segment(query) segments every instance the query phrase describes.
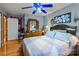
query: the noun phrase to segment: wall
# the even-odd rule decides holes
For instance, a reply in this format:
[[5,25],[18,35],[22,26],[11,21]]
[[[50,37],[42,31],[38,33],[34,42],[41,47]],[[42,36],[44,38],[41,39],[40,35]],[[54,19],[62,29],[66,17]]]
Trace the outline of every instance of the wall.
[[71,23],[63,23],[65,24],[74,26],[78,24],[74,22],[74,18],[76,14],[79,18],[79,4],[75,3],[77,4],[73,3],[75,4],[72,4],[64,8],[62,8],[62,9],[50,14],[46,16],[45,17],[45,21],[44,21],[46,26],[47,25],[48,25],[50,30],[50,20],[54,18],[56,16],[70,12],[71,12]]
[[39,22],[39,28],[41,29],[44,24],[44,17],[43,16],[39,16],[31,15],[26,14],[25,17],[25,23],[24,28],[25,26],[25,32],[26,30],[26,26],[28,18],[29,19],[37,19]]
[[1,46],[1,13],[0,15],[0,48]]

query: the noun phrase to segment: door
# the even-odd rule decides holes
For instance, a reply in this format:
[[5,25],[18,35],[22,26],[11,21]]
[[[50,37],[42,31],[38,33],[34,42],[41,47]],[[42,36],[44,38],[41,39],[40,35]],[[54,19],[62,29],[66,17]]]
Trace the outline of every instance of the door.
[[16,18],[8,18],[8,40],[14,40],[18,39],[18,19]]

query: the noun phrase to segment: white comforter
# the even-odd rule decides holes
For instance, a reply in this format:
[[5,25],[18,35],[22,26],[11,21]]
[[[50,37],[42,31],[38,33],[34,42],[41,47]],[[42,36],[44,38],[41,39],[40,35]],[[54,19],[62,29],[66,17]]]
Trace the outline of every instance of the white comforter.
[[[75,36],[71,35],[70,39],[71,41],[71,46],[69,46],[69,44],[60,40],[59,40],[52,38],[51,38],[47,36],[41,36],[35,37],[25,38],[23,41],[25,45],[25,47],[28,51],[30,55],[35,56],[61,56],[68,55],[72,50],[72,46],[73,48],[74,44],[75,46],[78,40]],[[24,52],[25,52],[25,51],[24,50]]]

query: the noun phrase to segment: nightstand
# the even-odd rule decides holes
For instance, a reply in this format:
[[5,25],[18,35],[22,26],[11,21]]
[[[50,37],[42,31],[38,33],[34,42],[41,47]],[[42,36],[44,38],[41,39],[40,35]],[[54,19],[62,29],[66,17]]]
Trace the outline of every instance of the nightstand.
[[77,42],[76,50],[77,48],[76,52],[77,50],[77,56],[79,56],[79,42]]
[[19,39],[23,39],[24,37],[24,33],[20,33],[18,36]]

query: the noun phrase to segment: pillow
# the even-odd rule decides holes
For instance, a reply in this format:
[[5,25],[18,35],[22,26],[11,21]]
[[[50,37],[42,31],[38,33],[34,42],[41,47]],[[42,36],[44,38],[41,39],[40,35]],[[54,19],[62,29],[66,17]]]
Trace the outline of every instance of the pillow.
[[52,31],[63,32],[68,32],[65,30],[54,30]]
[[54,38],[55,34],[55,32],[53,31],[49,31],[46,33],[46,37],[47,36],[51,38]]
[[69,36],[70,36],[68,33],[56,32],[56,34],[54,38],[58,40],[60,40],[67,43],[68,45],[69,43],[69,48],[71,43],[70,44],[71,41]]
[[65,28],[68,30],[73,30],[74,31],[76,29],[70,28]]

